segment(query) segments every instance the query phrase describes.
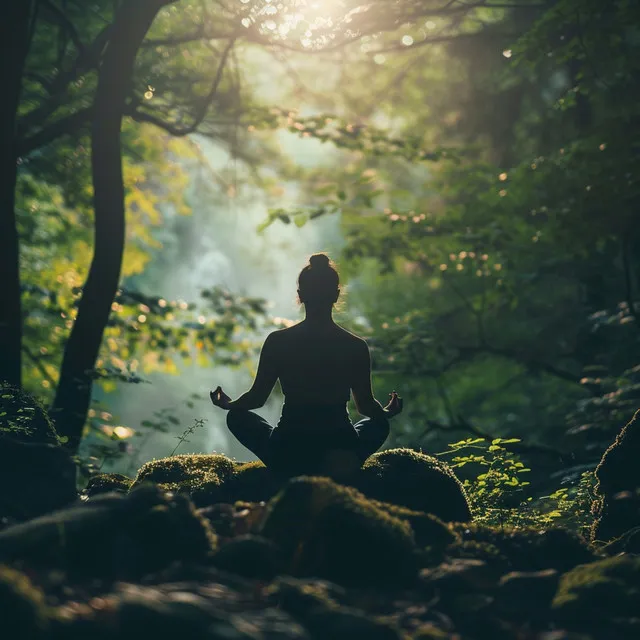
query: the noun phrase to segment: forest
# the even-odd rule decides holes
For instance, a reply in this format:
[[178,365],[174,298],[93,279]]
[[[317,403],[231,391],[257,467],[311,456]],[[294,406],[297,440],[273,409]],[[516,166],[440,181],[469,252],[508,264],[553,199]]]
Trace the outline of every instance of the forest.
[[[0,131],[0,426],[0,598],[11,638],[152,637],[234,638],[545,639],[635,638],[640,631],[640,417],[640,277],[640,4],[632,0],[12,0],[3,8]],[[405,401],[382,451],[369,458],[352,483],[305,476],[281,483],[227,431],[223,413],[210,406],[209,391],[221,383],[234,398],[250,386],[266,334],[301,320],[295,279],[311,253],[327,252],[338,266],[342,288],[334,319],[369,343],[376,397],[397,390]],[[259,413],[275,423],[283,401],[278,389]]]

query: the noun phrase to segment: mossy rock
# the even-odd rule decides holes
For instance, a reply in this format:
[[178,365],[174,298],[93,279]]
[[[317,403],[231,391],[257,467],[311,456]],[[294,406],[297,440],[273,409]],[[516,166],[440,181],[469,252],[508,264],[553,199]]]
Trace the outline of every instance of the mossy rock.
[[187,496],[167,494],[154,485],[139,487],[126,496],[113,493],[97,496],[91,500],[8,528],[0,533],[0,561],[18,560],[27,566],[38,568],[59,568],[81,578],[91,577],[132,579],[163,568],[174,562],[203,562],[209,558],[217,546],[217,539],[208,521],[198,513]]
[[52,421],[40,401],[30,394],[22,390],[0,382],[0,434],[22,442],[50,444],[59,444],[59,438]]
[[169,491],[187,494],[198,507],[206,507],[220,502],[233,503],[237,501],[260,502],[270,500],[284,484],[271,474],[262,462],[237,462],[222,454],[184,454],[151,461],[142,466],[132,484],[132,488],[145,483],[154,483]]
[[111,492],[126,493],[130,490],[133,480],[125,475],[116,473],[110,474],[98,474],[90,478],[85,491],[86,496],[91,497],[102,494]]
[[225,485],[234,473],[234,462],[226,456],[221,454],[193,454],[189,455],[178,455],[148,462],[140,468],[132,486],[136,487],[144,483],[152,483],[160,485],[165,490],[188,494],[197,506],[205,506],[223,501],[228,501],[228,496],[225,490]]
[[321,577],[342,584],[364,585],[398,583],[406,582],[416,576],[419,565],[414,535],[409,523],[391,515],[373,504],[355,489],[341,486],[326,478],[310,477],[299,477],[288,482],[283,489],[270,503],[260,534],[279,545],[284,554],[285,566],[292,575]]
[[596,555],[581,536],[562,528],[552,528],[544,530],[532,528],[518,528],[491,526],[475,523],[457,523],[450,526],[461,536],[461,542],[453,544],[446,552],[453,557],[472,557],[501,565],[505,569],[514,571],[533,572],[551,568],[564,572],[580,564],[593,561]]
[[0,605],[2,630],[1,635],[4,640],[37,640],[45,635],[48,625],[47,610],[43,593],[31,583],[28,577],[18,571],[6,566],[0,566]]
[[449,545],[460,541],[459,535],[441,520],[433,514],[416,511],[405,507],[376,500],[368,500],[372,505],[394,517],[406,521],[411,525],[417,545],[421,548],[425,547],[435,551],[442,551]]
[[465,522],[471,520],[471,512],[465,491],[461,483],[447,464],[431,456],[406,448],[383,451],[373,455],[364,463],[356,487],[369,497],[386,502],[407,507],[416,511],[433,514],[445,522]]
[[554,610],[564,619],[571,619],[586,626],[591,622],[618,617],[637,617],[640,607],[640,557],[624,555],[578,566],[562,576],[552,604]]
[[640,465],[638,465],[638,453],[640,449],[640,411],[638,411],[631,420],[620,432],[613,443],[605,452],[595,472],[596,482],[595,491],[596,497],[592,506],[592,512],[595,518],[591,531],[592,540],[609,541],[640,525]]

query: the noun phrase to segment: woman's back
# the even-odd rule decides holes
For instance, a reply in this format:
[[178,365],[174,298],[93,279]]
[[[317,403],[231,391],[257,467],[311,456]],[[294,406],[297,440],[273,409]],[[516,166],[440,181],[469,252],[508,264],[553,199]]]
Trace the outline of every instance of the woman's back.
[[272,334],[274,346],[273,353],[275,366],[287,406],[312,405],[344,405],[348,402],[352,385],[357,373],[358,355],[366,345],[364,341],[332,322],[318,324],[305,321]]

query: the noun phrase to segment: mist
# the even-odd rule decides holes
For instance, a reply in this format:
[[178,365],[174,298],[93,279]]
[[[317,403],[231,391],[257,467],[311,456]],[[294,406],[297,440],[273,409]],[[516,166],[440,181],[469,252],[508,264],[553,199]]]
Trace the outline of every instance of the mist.
[[[225,180],[232,182],[242,169],[222,147],[209,140],[200,138],[198,142],[206,162],[189,168],[190,185],[185,197],[191,208],[191,216],[180,215],[170,207],[164,209],[164,224],[156,235],[163,244],[162,249],[155,251],[143,274],[130,279],[126,285],[149,294],[159,294],[170,300],[197,301],[204,289],[220,286],[235,294],[267,299],[270,316],[298,320],[302,315],[296,297],[296,278],[311,253],[325,250],[335,256],[342,243],[339,216],[324,216],[301,227],[276,223],[259,233],[257,228],[266,218],[269,205],[262,190],[247,187],[241,194],[224,188]],[[216,366],[206,369],[194,363],[179,365],[177,375],[154,373],[144,377],[150,384],[131,385],[120,383],[113,394],[95,393],[95,398],[109,407],[115,421],[139,430],[140,435],[132,440],[132,455],[105,465],[111,470],[125,471],[147,460],[169,455],[178,443],[177,437],[197,419],[205,419],[205,425],[179,446],[176,453],[221,452],[240,460],[251,460],[255,457],[232,437],[225,425],[226,412],[213,407],[208,397],[208,391],[220,384],[233,399],[249,388],[253,378],[246,367]],[[282,150],[295,156],[296,162],[309,165],[325,161],[336,152],[312,140],[301,140],[292,134],[285,133],[278,136]],[[167,407],[181,421],[167,433],[149,433],[139,425],[152,417],[153,412]],[[282,399],[277,385],[267,404],[257,412],[275,426],[279,416]],[[299,195],[293,185],[283,185],[282,207],[296,204]],[[258,343],[266,336],[264,332],[249,336]],[[184,404],[189,400],[193,401],[193,408]]]

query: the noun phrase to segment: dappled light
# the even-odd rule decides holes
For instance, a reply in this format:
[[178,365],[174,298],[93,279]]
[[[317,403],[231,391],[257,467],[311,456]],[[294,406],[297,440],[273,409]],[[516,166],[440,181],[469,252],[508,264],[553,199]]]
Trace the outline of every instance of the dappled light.
[[637,462],[640,422],[640,3],[621,0],[123,0],[26,0],[8,3],[0,23],[4,109],[0,121],[0,472],[0,603],[3,638],[41,640],[140,638],[332,639],[593,640],[639,637],[640,472]]

